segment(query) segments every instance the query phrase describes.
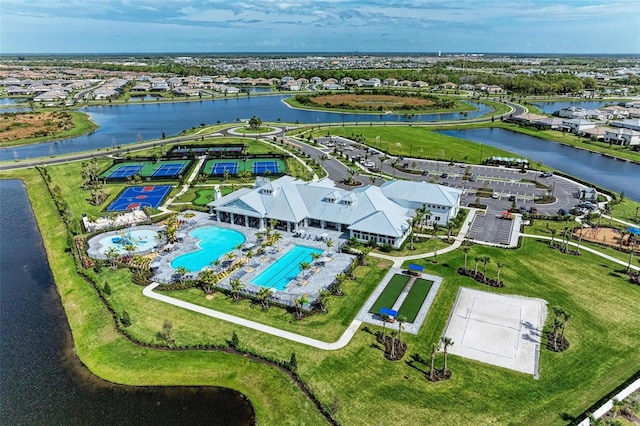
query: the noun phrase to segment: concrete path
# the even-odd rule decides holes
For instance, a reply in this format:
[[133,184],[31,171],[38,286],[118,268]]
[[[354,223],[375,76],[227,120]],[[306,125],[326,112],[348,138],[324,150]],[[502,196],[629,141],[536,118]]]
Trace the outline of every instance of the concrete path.
[[[623,266],[627,267],[628,262],[626,262],[598,251],[594,249],[581,245],[579,249],[596,255]],[[532,234],[519,234],[523,237],[541,239],[551,241],[552,237],[538,235]],[[637,271],[640,271],[640,267],[635,266],[631,264],[630,268]],[[577,248],[578,244],[570,241],[568,244]],[[558,241],[557,237],[555,241]]]
[[167,199],[163,205],[157,208],[162,212],[158,214],[173,213],[167,206],[171,205],[175,199],[179,197],[183,194],[187,192],[189,188],[192,181],[197,177],[198,173],[206,159],[206,156],[202,156],[198,158],[198,163],[184,185],[183,185],[181,190],[173,196]]
[[406,256],[394,256],[376,253],[369,253],[370,256],[390,260],[393,262],[393,267],[400,268],[405,261],[427,258],[453,251],[461,246],[470,227],[476,215],[476,210],[472,209],[463,224],[458,234],[454,239],[454,243],[448,247],[432,252]]
[[161,284],[153,283],[143,289],[143,295],[150,298],[215,318],[266,333],[292,341],[324,350],[338,350],[344,348],[350,341],[359,328],[362,322],[358,320],[353,321],[338,340],[332,343],[325,342],[290,332],[249,320],[217,311],[187,302],[176,299],[152,291]]

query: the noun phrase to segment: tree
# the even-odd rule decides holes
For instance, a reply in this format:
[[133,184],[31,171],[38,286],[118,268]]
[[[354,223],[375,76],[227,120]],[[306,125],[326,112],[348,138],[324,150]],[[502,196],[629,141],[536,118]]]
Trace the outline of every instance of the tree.
[[465,272],[467,272],[467,262],[468,254],[470,250],[470,247],[463,247],[462,252],[463,250],[464,256],[464,267],[463,267]]
[[119,255],[119,251],[114,247],[110,247],[105,253],[105,254],[110,261],[113,269],[116,269],[116,264],[115,262]]
[[215,273],[211,269],[207,268],[198,274],[198,279],[202,285],[203,290],[207,294],[212,294],[215,286]]
[[563,313],[564,322],[563,320],[561,335],[560,336],[560,341],[561,343],[564,342],[564,335],[567,323],[571,318],[571,314],[565,311]]
[[385,341],[386,339],[386,324],[390,318],[388,314],[384,313],[380,313],[380,316],[382,320],[383,324],[382,340]]
[[120,320],[121,324],[125,327],[127,327],[131,325],[131,321],[129,313],[125,310],[123,310]]
[[550,230],[552,237],[550,243],[550,247],[555,247],[555,241],[554,243],[555,236],[557,232],[557,230],[556,229],[552,229]]
[[230,343],[231,347],[236,348],[238,348],[239,344],[239,339],[237,334],[236,331],[233,331]]
[[328,252],[330,248],[333,247],[334,243],[332,239],[327,239],[325,242],[325,244],[327,248]]
[[135,253],[136,247],[134,244],[129,244],[128,242],[124,247],[128,254],[128,258],[132,258],[134,251]]
[[245,286],[239,278],[235,278],[230,280],[230,284],[232,297],[234,302],[240,301],[239,300],[240,292]]
[[407,218],[406,221],[409,226],[410,234],[410,244],[409,249],[411,250],[415,250],[414,241],[414,234],[415,232],[414,227],[416,223],[416,222],[415,218]]
[[250,127],[252,130],[256,130],[260,129],[262,122],[263,121],[259,118],[255,116],[253,116],[249,121],[248,123]]
[[327,312],[327,302],[331,294],[328,290],[324,289],[320,289],[318,295],[317,302],[322,312],[325,313]]
[[290,370],[290,371],[295,372],[297,371],[297,366],[298,366],[295,352],[292,352],[290,358],[288,365]]
[[304,279],[306,278],[305,274],[308,269],[310,268],[310,264],[308,262],[304,262],[304,261],[299,264],[299,267],[302,273]]
[[475,256],[474,260],[475,262],[474,272],[474,276],[477,276],[478,271],[478,264],[480,260],[482,260],[483,257],[481,256]]
[[269,299],[272,294],[270,288],[266,287],[260,287],[262,288],[258,291],[257,296],[261,304],[263,310],[268,310],[269,308]]
[[497,272],[497,282],[499,285],[500,281],[500,276],[501,270],[504,265],[504,262],[498,261],[497,264],[498,269]]
[[301,319],[303,314],[303,306],[308,303],[308,294],[304,294],[299,297],[295,299],[294,298],[294,303],[296,311],[296,319]]
[[434,379],[435,368],[435,364],[436,344],[432,344],[431,358],[429,374],[429,378],[432,382]]
[[165,319],[162,326],[162,331],[158,333],[157,337],[166,342],[170,347],[172,345],[176,342],[173,338],[173,326],[171,322],[167,319]]
[[491,260],[489,256],[482,256],[483,268],[484,281],[487,278],[486,273],[487,264],[490,263],[490,259]]
[[184,266],[179,266],[181,267],[176,268],[175,272],[179,275],[179,279],[180,283],[183,283],[184,281],[185,275],[186,275],[188,271]]
[[103,293],[108,296],[111,295],[111,289],[108,283],[109,282],[105,282],[103,288]]
[[399,315],[396,319],[398,324],[398,341],[400,345],[402,343],[401,339],[401,335],[403,327],[403,324],[407,321],[407,317],[403,315]]
[[454,343],[452,339],[448,337],[444,336],[440,339],[443,345],[444,363],[443,369],[443,373],[446,374],[448,370],[447,369],[447,363],[448,347],[453,345]]

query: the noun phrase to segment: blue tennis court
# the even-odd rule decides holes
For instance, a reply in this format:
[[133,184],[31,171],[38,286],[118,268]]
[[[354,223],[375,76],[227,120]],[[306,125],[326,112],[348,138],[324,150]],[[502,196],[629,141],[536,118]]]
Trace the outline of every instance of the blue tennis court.
[[238,170],[238,162],[216,162],[213,166],[210,173],[212,175],[221,175],[225,173],[223,172],[227,169],[229,174],[233,175],[237,174]]
[[141,171],[144,165],[123,165],[118,168],[108,175],[108,179],[115,178],[125,178],[137,175]]
[[263,174],[268,171],[271,173],[278,173],[278,163],[275,161],[256,161],[253,165],[253,174]]
[[152,177],[174,177],[180,174],[184,170],[186,163],[181,163],[179,164],[163,164],[157,169],[153,172]]
[[106,211],[124,211],[147,207],[157,208],[159,206],[170,191],[172,187],[171,185],[161,185],[159,186],[137,186],[125,188],[111,204],[107,207]]

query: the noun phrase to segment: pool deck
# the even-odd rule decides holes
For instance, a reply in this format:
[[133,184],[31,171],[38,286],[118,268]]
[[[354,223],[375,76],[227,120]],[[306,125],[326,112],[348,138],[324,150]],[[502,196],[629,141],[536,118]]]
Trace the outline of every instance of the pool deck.
[[[323,257],[327,258],[324,263],[311,262],[310,268],[289,283],[283,291],[275,291],[273,299],[277,302],[292,306],[295,299],[306,294],[312,302],[320,290],[328,287],[334,280],[337,275],[347,269],[355,256],[338,252],[339,248],[346,240],[343,233],[311,227],[306,227],[303,238],[294,233],[277,230],[283,237],[275,246],[267,248],[267,252],[247,260],[246,264],[219,282],[218,286],[226,289],[230,288],[230,279],[239,278],[245,285],[244,294],[256,295],[262,286],[251,284],[252,280],[286,253],[296,244],[323,250]],[[175,272],[170,263],[179,256],[199,249],[197,240],[190,236],[189,232],[196,228],[210,226],[236,230],[245,236],[245,247],[260,246],[255,234],[260,230],[216,221],[208,213],[188,211],[181,214],[178,218],[185,221],[185,225],[181,226],[177,234],[180,242],[160,252],[151,265],[155,274],[153,280],[162,283],[170,283],[176,278]],[[328,250],[322,237],[326,234],[326,238],[333,240],[334,246]],[[199,271],[190,271],[186,278],[195,278]],[[184,213],[193,213],[195,217],[185,218]]]

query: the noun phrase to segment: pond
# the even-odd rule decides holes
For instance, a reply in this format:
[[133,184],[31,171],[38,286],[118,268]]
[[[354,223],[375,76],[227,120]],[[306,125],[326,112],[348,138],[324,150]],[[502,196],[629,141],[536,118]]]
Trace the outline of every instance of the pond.
[[2,364],[0,371],[0,425],[106,425],[147,424],[172,426],[179,424],[249,425],[254,423],[254,412],[250,402],[238,392],[218,387],[129,387],[106,382],[91,374],[75,355],[70,329],[48,265],[41,238],[23,184],[16,180],[0,180],[0,191],[9,202],[0,202],[0,278],[0,342],[0,357]]
[[617,102],[610,101],[606,102],[602,101],[586,101],[569,101],[547,102],[533,102],[532,104],[541,110],[544,114],[551,114],[561,109],[568,107],[579,107],[590,110],[600,108],[608,105],[617,104]]

